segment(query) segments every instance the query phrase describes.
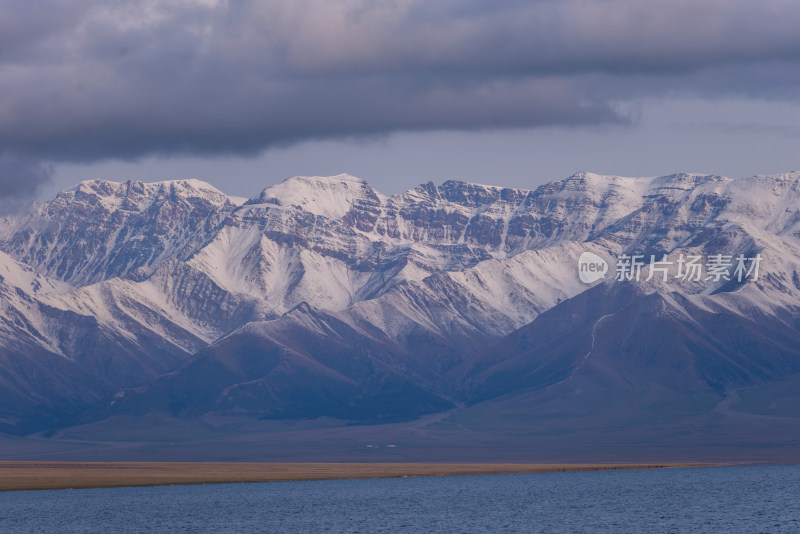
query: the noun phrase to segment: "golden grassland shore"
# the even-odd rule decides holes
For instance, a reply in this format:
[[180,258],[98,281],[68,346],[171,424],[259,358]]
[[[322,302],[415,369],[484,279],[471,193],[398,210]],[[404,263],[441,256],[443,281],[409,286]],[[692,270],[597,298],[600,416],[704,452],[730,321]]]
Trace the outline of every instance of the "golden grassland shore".
[[237,462],[15,462],[0,462],[0,491],[123,487],[134,486],[289,481],[436,476],[545,473],[560,472],[653,469],[723,465],[707,463],[555,464],[515,463],[259,463]]

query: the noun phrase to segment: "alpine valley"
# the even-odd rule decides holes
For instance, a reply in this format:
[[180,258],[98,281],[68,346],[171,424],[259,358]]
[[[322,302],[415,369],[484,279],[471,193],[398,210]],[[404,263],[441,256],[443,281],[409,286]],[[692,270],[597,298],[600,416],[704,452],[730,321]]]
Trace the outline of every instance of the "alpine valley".
[[[290,178],[249,199],[232,197],[201,181],[129,182],[87,181],[0,223],[0,459],[75,459],[518,460],[539,461],[689,459],[800,460],[800,172],[738,179],[696,173],[633,179],[584,173],[528,190],[451,181],[421,185],[402,194],[386,196],[352,175]],[[675,260],[667,273],[643,271],[639,280],[615,280],[617,259],[631,254],[656,259],[715,255],[759,257],[758,271],[745,278],[681,277]],[[578,277],[578,258],[588,251],[608,261],[606,278],[585,285]]]

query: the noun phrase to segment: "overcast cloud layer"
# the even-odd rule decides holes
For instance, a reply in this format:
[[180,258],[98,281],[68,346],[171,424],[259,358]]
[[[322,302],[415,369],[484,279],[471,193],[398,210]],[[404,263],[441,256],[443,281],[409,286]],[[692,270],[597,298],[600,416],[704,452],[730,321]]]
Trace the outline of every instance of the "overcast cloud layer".
[[789,0],[534,0],[416,0],[168,1],[162,0],[113,2],[0,0],[0,196],[26,196],[49,177],[49,164],[159,155],[245,155],[305,140],[381,134],[408,131],[624,124],[635,120],[637,99],[674,95],[800,100],[800,2]]

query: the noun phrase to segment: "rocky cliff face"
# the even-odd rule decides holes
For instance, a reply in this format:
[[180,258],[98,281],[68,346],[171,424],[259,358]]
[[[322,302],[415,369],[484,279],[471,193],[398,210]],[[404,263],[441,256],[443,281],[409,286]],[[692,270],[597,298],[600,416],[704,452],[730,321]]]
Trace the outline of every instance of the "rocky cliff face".
[[[581,173],[530,191],[452,181],[437,186],[429,182],[400,195],[384,196],[362,180],[349,176],[291,178],[247,200],[227,196],[210,185],[192,180],[153,183],[92,181],[82,183],[16,218],[3,220],[0,233],[0,281],[2,377],[12,393],[2,402],[8,429],[23,431],[54,422],[99,401],[98,413],[107,413],[106,396],[125,391],[115,410],[165,409],[176,414],[239,409],[261,416],[345,416],[343,407],[359,405],[353,419],[407,418],[449,407],[452,400],[480,402],[503,390],[502,372],[486,371],[514,365],[493,360],[515,352],[507,347],[470,364],[483,350],[552,309],[576,310],[567,304],[590,287],[578,280],[576,265],[581,252],[591,251],[611,260],[610,285],[618,255],[741,254],[763,256],[758,280],[674,280],[676,265],[671,266],[669,282],[641,280],[643,295],[678,293],[692,300],[692,306],[675,304],[670,316],[681,313],[689,317],[714,307],[751,325],[777,317],[790,329],[800,301],[800,173],[735,180],[717,176],[680,174],[653,178],[628,178]],[[200,369],[236,368],[206,381],[204,392],[192,391]],[[204,405],[171,410],[169,398],[203,399]],[[295,332],[309,341],[299,345],[280,332]],[[379,403],[383,386],[394,395],[390,404]],[[567,377],[574,362],[568,354],[562,360]],[[325,346],[337,347],[337,358],[325,354]],[[458,392],[464,377],[470,377],[468,389]],[[577,330],[568,338],[577,343],[583,334]],[[367,409],[364,399],[385,409]],[[348,368],[346,353],[358,355]],[[168,379],[157,377],[180,366]],[[398,410],[405,398],[411,408]]]

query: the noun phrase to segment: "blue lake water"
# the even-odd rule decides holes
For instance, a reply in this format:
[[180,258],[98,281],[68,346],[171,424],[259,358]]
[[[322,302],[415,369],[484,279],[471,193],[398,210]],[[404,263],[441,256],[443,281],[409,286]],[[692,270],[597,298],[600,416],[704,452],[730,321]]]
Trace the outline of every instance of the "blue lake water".
[[0,532],[114,532],[125,533],[172,532],[291,533],[344,532],[352,533],[455,532],[695,533],[700,532],[739,533],[800,533],[800,466],[739,466],[689,469],[426,478],[322,481],[78,490],[12,492],[0,494]]

